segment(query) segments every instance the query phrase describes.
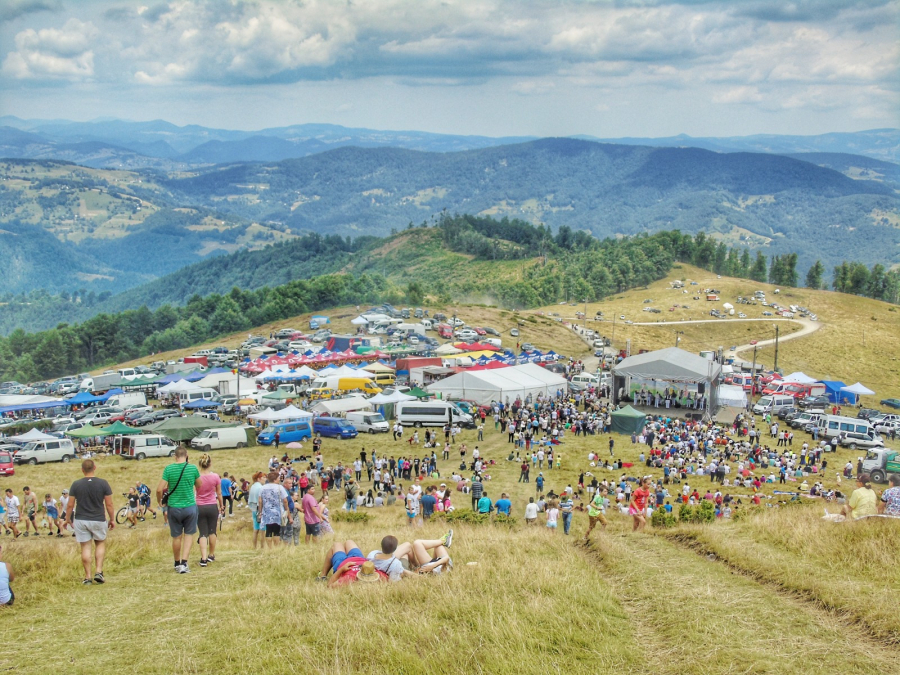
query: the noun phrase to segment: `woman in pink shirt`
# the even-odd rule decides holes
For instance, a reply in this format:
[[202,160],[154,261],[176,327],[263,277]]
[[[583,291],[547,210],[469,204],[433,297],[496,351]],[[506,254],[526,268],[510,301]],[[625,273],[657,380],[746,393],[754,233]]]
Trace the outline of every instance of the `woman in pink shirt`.
[[199,542],[201,554],[200,567],[206,567],[211,562],[215,561],[216,534],[219,516],[223,511],[223,501],[221,491],[221,479],[217,474],[211,471],[211,459],[209,455],[204,453],[198,462],[200,471],[200,485],[196,492],[196,502],[198,506],[198,525],[200,537]]

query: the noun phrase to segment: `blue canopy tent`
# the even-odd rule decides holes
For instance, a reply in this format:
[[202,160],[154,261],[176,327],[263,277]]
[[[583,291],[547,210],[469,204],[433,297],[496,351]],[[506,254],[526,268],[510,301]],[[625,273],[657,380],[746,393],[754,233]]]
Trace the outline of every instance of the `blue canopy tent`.
[[175,372],[167,375],[156,380],[156,383],[160,385],[165,385],[177,381],[184,379],[183,374]]
[[182,409],[200,409],[218,407],[223,404],[220,402],[211,401],[206,399],[198,399],[193,401],[186,403],[182,405]]
[[826,390],[825,394],[832,403],[841,404],[855,404],[859,397],[854,393],[841,390],[847,386],[844,382],[838,381],[830,381],[820,380],[819,382],[825,386]]
[[80,392],[69,399],[65,400],[64,405],[68,406],[83,405],[105,401],[109,397],[95,396],[87,392]]

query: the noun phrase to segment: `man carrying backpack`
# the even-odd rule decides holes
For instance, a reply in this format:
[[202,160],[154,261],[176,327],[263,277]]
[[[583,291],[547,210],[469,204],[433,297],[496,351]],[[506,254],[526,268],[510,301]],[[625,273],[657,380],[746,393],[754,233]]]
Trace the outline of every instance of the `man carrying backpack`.
[[357,511],[356,492],[356,488],[355,479],[351,478],[346,483],[344,488],[345,504],[345,511]]

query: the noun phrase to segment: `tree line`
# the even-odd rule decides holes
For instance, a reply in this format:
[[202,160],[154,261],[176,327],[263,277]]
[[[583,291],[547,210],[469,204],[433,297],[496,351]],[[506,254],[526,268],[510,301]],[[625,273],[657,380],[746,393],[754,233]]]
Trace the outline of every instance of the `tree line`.
[[[144,303],[138,309],[101,313],[80,323],[61,323],[51,330],[30,333],[19,327],[0,340],[0,378],[30,382],[208,342],[215,338],[312,311],[320,311],[344,305],[390,303],[422,304],[427,294],[450,303],[450,293],[461,283],[478,286],[479,280],[467,279],[465,265],[452,270],[457,277],[439,282],[410,278],[385,265],[384,274],[371,270],[323,274],[247,291],[234,286],[228,293],[193,294],[182,307],[167,302],[153,311]],[[508,259],[523,260],[520,277],[497,280],[488,291],[505,307],[535,307],[565,299],[576,302],[593,301],[664,278],[677,262],[690,263],[719,274],[788,286],[799,286],[796,253],[768,257],[730,246],[702,232],[692,236],[676,230],[601,240],[563,226],[554,235],[549,228],[524,221],[443,214],[431,230],[445,248],[487,260]],[[844,263],[834,269],[833,289],[897,303],[900,275],[877,264],[871,269],[860,263]],[[371,237],[361,241],[313,235],[306,239],[307,248],[318,251],[333,264],[385,242]],[[80,290],[58,298],[59,303],[88,305],[105,299]],[[819,289],[825,285],[825,267],[817,260],[805,277],[807,287]],[[274,246],[275,260],[288,259],[294,244]],[[190,279],[197,286],[204,286],[197,277]]]

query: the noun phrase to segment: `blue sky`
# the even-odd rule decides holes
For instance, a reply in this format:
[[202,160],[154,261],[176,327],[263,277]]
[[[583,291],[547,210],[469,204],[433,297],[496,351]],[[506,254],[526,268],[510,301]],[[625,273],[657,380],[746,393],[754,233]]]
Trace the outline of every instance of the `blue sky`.
[[899,126],[900,0],[605,0],[365,0],[124,2],[85,0],[4,0],[0,5],[0,113],[29,118],[92,119],[105,116],[244,129],[318,122],[377,128],[492,135],[557,135],[590,134],[598,136],[739,135],[758,133],[808,134]]

